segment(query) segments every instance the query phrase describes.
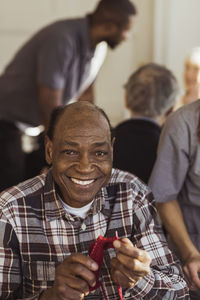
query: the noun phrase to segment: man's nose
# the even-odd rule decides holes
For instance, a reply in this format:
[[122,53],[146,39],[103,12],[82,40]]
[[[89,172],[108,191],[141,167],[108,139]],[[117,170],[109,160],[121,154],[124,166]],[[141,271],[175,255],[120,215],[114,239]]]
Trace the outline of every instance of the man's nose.
[[83,172],[91,172],[93,170],[94,166],[93,162],[92,161],[92,160],[87,153],[85,153],[81,155],[78,166],[80,171]]

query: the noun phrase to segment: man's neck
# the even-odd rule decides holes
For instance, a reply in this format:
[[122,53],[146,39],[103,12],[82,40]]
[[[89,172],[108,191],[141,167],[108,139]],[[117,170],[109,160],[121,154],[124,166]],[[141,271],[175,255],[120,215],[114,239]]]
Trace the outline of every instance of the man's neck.
[[62,200],[61,199],[63,206],[68,213],[72,215],[75,215],[83,219],[85,218],[92,205],[94,201],[94,200],[92,201],[88,204],[82,207],[78,208],[73,207],[69,205]]
[[88,14],[87,16],[88,22],[89,34],[90,48],[92,49],[96,49],[94,48],[98,45],[97,44],[103,41],[103,38],[101,38],[100,29],[100,24],[99,26],[95,24],[93,20],[93,16],[92,14]]

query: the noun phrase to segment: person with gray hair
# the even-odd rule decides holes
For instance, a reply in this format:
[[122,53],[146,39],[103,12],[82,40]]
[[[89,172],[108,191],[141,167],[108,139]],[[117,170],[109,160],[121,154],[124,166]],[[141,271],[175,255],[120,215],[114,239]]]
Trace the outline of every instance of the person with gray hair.
[[185,92],[181,100],[181,105],[184,105],[192,102],[200,98],[200,47],[196,47],[191,50],[191,51],[187,56],[185,60],[184,67],[184,78]]
[[125,85],[125,104],[131,114],[131,118],[121,123],[114,129],[113,133],[116,138],[114,148],[114,167],[130,172],[136,175],[146,183],[147,183],[156,158],[156,152],[162,124],[167,115],[172,111],[175,100],[178,90],[178,86],[177,81],[172,72],[163,66],[153,63],[149,63],[141,67],[132,74]]

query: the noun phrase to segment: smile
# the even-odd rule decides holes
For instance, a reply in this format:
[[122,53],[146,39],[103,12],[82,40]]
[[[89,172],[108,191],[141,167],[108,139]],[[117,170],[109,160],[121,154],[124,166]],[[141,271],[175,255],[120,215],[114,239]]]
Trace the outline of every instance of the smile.
[[70,178],[72,182],[83,186],[88,185],[94,182],[95,180],[96,179],[88,180],[80,180],[70,177],[72,178]]

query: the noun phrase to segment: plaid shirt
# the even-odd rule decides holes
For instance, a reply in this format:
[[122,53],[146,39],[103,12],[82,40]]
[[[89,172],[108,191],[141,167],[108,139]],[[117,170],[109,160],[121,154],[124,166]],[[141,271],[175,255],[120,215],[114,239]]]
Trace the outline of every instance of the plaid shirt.
[[[148,187],[131,174],[113,169],[112,175],[107,186],[101,189],[84,221],[67,213],[57,195],[51,171],[46,175],[41,175],[9,189],[1,194],[0,207],[0,299],[39,299],[41,292],[53,285],[56,266],[72,253],[78,252],[88,255],[88,246],[100,236],[114,237],[116,229],[120,238],[127,237],[139,248],[144,249],[149,253],[152,259],[150,274],[141,279],[133,288],[123,289],[123,296],[127,299],[189,299],[187,286],[183,278],[180,265],[174,258],[168,248],[162,232],[156,221],[156,212],[152,195]],[[101,280],[108,299],[119,299],[117,287],[111,279],[110,272],[110,260],[115,254],[115,249],[107,249],[104,254],[104,260],[101,270]],[[102,290],[98,289],[94,292],[89,294],[85,299],[103,299]]]

